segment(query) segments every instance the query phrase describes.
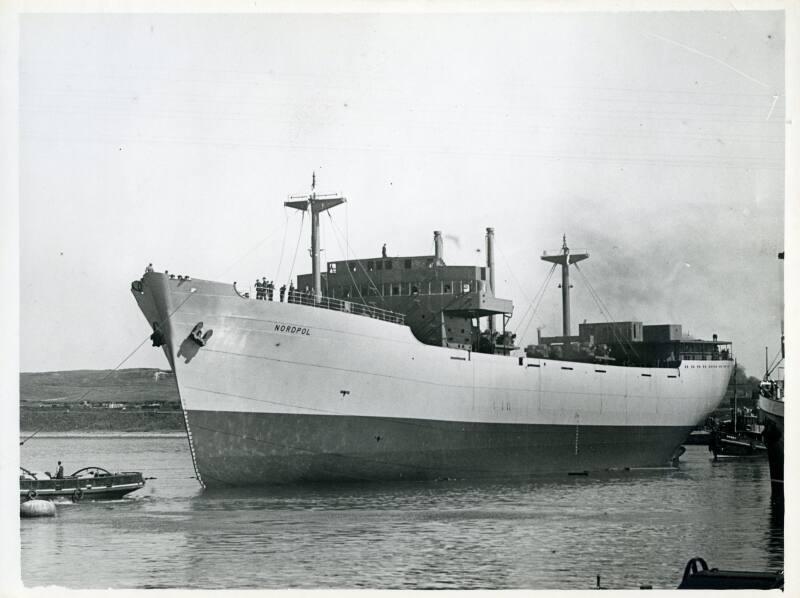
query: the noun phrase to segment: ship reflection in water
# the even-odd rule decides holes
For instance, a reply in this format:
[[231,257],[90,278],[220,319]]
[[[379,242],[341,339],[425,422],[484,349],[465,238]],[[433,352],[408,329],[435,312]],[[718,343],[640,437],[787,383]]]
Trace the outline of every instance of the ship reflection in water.
[[57,584],[72,588],[290,588],[476,588],[591,589],[599,574],[608,588],[677,587],[688,558],[699,555],[719,569],[774,570],[783,568],[783,509],[771,509],[767,460],[712,462],[705,446],[689,446],[679,470],[633,472],[602,476],[568,476],[513,483],[443,481],[408,483],[315,485],[259,489],[201,490],[194,478],[185,437],[45,438],[25,448],[24,459],[35,468],[45,466],[58,454],[67,463],[102,454],[111,467],[130,467],[155,477],[139,495],[128,500],[59,506],[56,519],[21,521],[22,570],[25,586]]

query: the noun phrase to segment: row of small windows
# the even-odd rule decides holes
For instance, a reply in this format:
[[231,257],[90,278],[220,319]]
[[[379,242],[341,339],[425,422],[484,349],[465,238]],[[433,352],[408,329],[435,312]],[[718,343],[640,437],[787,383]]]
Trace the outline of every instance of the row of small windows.
[[390,296],[428,294],[465,294],[475,291],[485,292],[485,283],[481,281],[454,281],[450,282],[440,281],[435,282],[401,283],[384,283],[377,286],[365,283],[358,288],[352,286],[338,287],[330,287],[325,293],[332,297],[348,299],[357,297],[359,293],[363,296]]
[[[372,260],[366,262],[366,271],[368,272],[386,270],[392,270],[393,268],[394,260],[390,260]],[[347,264],[352,272],[357,272],[360,268],[360,262],[343,262]],[[337,274],[337,263],[328,263],[328,273],[333,274]],[[412,259],[403,259],[403,265],[404,269],[411,269],[413,265]],[[426,262],[427,268],[432,268],[434,263],[432,259],[428,259]]]
[[[393,260],[382,260],[380,261],[367,261],[367,272],[386,270],[393,270]],[[353,273],[358,272],[361,266],[361,262],[341,262],[348,266]],[[337,274],[338,263],[332,262],[328,264],[328,274]],[[404,269],[412,269],[413,264],[411,259],[404,259],[403,262]],[[480,268],[480,280],[486,281],[486,267]],[[425,262],[428,268],[432,268],[434,263],[432,259],[427,259]]]

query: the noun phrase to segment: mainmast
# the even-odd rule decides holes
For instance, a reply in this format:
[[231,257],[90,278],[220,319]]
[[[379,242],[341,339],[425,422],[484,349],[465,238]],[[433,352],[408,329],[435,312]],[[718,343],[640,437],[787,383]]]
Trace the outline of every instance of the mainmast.
[[335,194],[316,194],[315,189],[315,173],[312,173],[311,194],[302,196],[290,196],[291,201],[285,202],[284,206],[304,211],[311,210],[311,246],[313,289],[314,298],[318,300],[322,297],[321,286],[319,236],[319,214],[345,202],[345,198]]
[[588,252],[571,253],[566,243],[566,238],[564,234],[561,253],[556,255],[549,255],[545,254],[541,256],[542,260],[561,265],[562,269],[562,296],[563,336],[566,337],[570,336],[570,300],[569,265],[573,264],[588,258],[589,256]]

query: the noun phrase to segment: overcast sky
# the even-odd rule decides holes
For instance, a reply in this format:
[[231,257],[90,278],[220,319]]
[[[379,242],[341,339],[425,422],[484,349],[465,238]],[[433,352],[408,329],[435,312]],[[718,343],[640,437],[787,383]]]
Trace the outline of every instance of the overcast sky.
[[[432,254],[432,230],[443,230],[448,265],[483,263],[485,226],[496,228],[498,295],[514,300],[516,328],[550,269],[538,256],[558,249],[564,232],[571,247],[588,249],[592,257],[580,267],[615,319],[679,324],[694,337],[732,339],[735,353],[751,375],[762,375],[765,347],[778,351],[782,310],[782,264],[775,257],[783,249],[785,120],[784,13],[734,11],[685,13],[400,15],[22,15],[19,60],[20,370],[112,369],[151,333],[128,289],[149,262],[173,273],[246,284],[263,275],[279,282],[310,270],[308,221],[300,236],[301,214],[283,209],[287,194],[307,192],[315,170],[319,191],[344,193],[349,202],[322,218],[323,261],[355,256],[376,257],[385,241],[391,255]],[[522,341],[560,333],[560,293],[554,276]],[[581,274],[573,272],[573,323],[604,320]],[[122,367],[169,367],[162,353],[146,343]]]

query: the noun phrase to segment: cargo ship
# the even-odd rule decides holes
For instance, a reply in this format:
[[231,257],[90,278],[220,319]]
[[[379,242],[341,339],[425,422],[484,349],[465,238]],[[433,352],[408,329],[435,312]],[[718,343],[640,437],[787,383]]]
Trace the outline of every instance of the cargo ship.
[[733,367],[729,341],[690,339],[677,324],[643,326],[641,322],[581,323],[578,335],[570,335],[569,271],[589,253],[569,250],[564,238],[561,250],[541,256],[554,270],[561,266],[563,333],[522,349],[507,326],[513,311],[512,302],[495,296],[494,229],[486,229],[486,265],[461,266],[445,264],[441,232],[434,232],[434,255],[381,256],[328,262],[325,273],[320,268],[319,215],[346,201],[338,195],[317,195],[313,189],[309,195],[290,197],[285,206],[310,214],[312,273],[299,276],[286,295],[260,301],[231,284],[147,270],[130,288],[152,331],[153,345],[162,348],[177,380],[193,464],[203,487],[250,486],[307,482],[517,478],[667,466],[689,433],[722,401]]

